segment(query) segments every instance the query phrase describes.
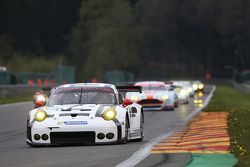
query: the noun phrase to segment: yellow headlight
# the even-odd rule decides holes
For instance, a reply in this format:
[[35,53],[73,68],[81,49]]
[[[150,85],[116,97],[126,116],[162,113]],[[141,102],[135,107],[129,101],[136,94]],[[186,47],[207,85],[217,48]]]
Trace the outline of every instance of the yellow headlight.
[[130,99],[135,102],[136,101],[140,100],[139,99],[139,97],[137,96],[131,96]]
[[198,85],[196,84],[194,84],[193,87],[194,90],[197,90],[198,89]]
[[47,114],[44,110],[41,109],[37,110],[37,111],[34,116],[34,119],[39,122],[41,122],[46,119],[47,115]]
[[200,84],[198,87],[199,89],[203,89],[204,88],[204,84]]
[[162,95],[162,100],[167,100],[169,98],[168,95],[164,95],[163,97]]
[[113,108],[109,108],[105,110],[102,115],[103,118],[108,121],[111,120],[112,120],[116,117],[116,113],[117,114],[115,109]]
[[201,93],[200,91],[198,94],[199,97],[202,97],[203,95],[202,91]]

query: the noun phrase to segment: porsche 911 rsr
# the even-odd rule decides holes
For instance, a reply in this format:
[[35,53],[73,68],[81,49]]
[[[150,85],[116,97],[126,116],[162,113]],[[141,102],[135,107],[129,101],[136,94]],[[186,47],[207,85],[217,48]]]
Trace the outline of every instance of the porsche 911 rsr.
[[137,86],[141,86],[142,88],[142,93],[140,94],[136,92],[130,92],[126,93],[126,98],[130,99],[135,102],[141,105],[144,109],[155,110],[174,110],[174,109],[178,104],[177,97],[174,91],[170,91],[164,82],[152,81],[145,81],[143,82],[138,82],[133,85]]
[[123,100],[120,91],[140,91],[140,87],[116,87],[110,84],[94,83],[80,83],[76,84],[71,84],[59,86],[54,89],[45,106],[31,110],[28,114],[27,119],[27,144],[32,146],[70,144],[87,144],[110,143],[126,143],[130,140],[135,140],[142,141],[144,136],[143,127],[144,121],[143,112],[141,106],[127,99]]

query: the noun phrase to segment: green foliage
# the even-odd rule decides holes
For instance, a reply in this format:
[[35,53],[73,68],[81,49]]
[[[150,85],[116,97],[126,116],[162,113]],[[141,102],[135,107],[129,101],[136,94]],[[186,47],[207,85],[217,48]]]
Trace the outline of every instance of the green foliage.
[[8,62],[7,67],[9,70],[19,72],[50,72],[55,70],[59,64],[59,61],[63,62],[62,61],[64,58],[61,56],[56,57],[52,58],[37,57],[34,55],[30,56],[19,54],[14,54],[10,59]]
[[230,136],[231,148],[231,152],[236,155],[239,160],[238,167],[243,167],[250,166],[249,155],[250,157],[250,141],[249,143],[250,135],[250,121],[249,123],[250,117],[250,95],[243,92],[238,91],[230,87],[222,86],[217,86],[217,88],[214,96],[205,111],[211,111],[209,112],[218,111],[228,111],[229,113],[229,117],[228,121],[229,129],[228,129]]
[[0,66],[4,66],[7,64],[5,64],[10,56],[11,56],[14,50],[13,45],[12,46],[13,41],[6,35],[0,35]]
[[29,94],[21,96],[2,97],[0,97],[0,104],[4,104],[13,103],[19,102],[32,101],[33,99],[33,95]]
[[[249,140],[250,136],[250,122],[249,124],[250,116],[250,109],[248,108],[243,109],[245,110],[239,110],[231,111],[229,117],[229,132],[231,139],[231,151],[236,155],[239,160],[239,162],[237,165],[237,167],[245,167],[250,166],[250,162],[249,158],[250,154],[250,144]],[[250,100],[250,98],[247,99]]]
[[[89,78],[94,77],[101,79],[104,72],[108,70],[126,70],[130,71],[135,69],[135,68],[138,63],[138,56],[139,48],[138,44],[139,38],[139,30],[132,10],[128,2],[124,0],[105,0],[101,1],[97,0],[88,0],[83,2],[82,7],[80,11],[80,16],[81,20],[75,28],[73,34],[73,44],[71,48],[73,53],[75,53],[74,57],[75,56],[82,60],[81,64],[83,68],[81,71],[85,74],[85,78]],[[80,34],[80,36],[74,35],[76,34]],[[79,52],[84,51],[81,53]]]
[[16,52],[20,51],[24,53],[29,51],[35,54],[43,54],[43,57],[50,57],[51,54],[61,53],[67,45],[67,41],[65,37],[70,33],[72,25],[76,24],[78,17],[78,11],[80,7],[81,0],[67,1],[69,0],[44,0],[40,1],[24,0],[21,1],[17,0],[0,0],[0,35],[5,34],[9,36],[13,41],[13,45]]
[[70,1],[66,0],[54,1],[35,1],[25,0],[21,1],[15,0],[0,0],[0,64],[5,64],[14,54],[29,53],[30,59],[34,55],[49,58],[57,53],[62,53],[67,56],[67,61],[71,65],[76,67],[79,78],[101,77],[105,70],[122,70],[142,73],[141,78],[146,78],[150,76],[158,78],[183,77],[203,77],[206,71],[211,71],[214,77],[231,77],[232,72],[224,67],[230,66],[236,69],[249,69],[250,59],[250,52],[249,48],[250,42],[250,1],[244,0],[178,0],[80,0]]
[[250,102],[249,104],[250,99],[250,95],[246,93],[238,91],[237,90],[230,87],[224,86],[217,86],[215,95],[214,96],[210,102],[208,106],[205,110],[206,111],[225,111],[240,110],[248,108],[250,108]]

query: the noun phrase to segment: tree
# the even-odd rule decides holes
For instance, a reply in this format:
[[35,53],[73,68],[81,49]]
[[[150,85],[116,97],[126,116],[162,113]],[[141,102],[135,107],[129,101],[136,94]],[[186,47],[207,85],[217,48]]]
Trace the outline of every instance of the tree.
[[82,68],[80,71],[84,73],[86,79],[93,77],[100,79],[106,70],[124,70],[133,71],[138,63],[138,42],[139,38],[138,29],[133,12],[128,2],[124,0],[105,0],[101,1],[97,0],[88,0],[83,2],[80,12],[80,20],[73,32],[73,39],[71,43],[71,49],[78,61],[81,60]]

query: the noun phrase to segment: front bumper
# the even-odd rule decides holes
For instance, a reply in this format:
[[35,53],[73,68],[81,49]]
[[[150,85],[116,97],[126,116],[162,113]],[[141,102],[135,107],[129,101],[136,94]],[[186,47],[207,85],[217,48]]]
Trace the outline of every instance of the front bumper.
[[[122,131],[124,127],[118,120],[110,121],[106,121],[101,118],[96,118],[83,121],[81,121],[85,124],[73,124],[73,123],[81,120],[76,120],[64,121],[60,120],[56,121],[46,120],[42,122],[34,122],[33,126],[28,125],[27,130],[27,144],[34,146],[39,146],[43,145],[46,146],[50,145],[71,144],[92,144],[113,143],[122,141],[123,138]],[[113,134],[113,138],[107,138],[107,134]],[[49,139],[45,140],[42,137],[43,135],[47,135]],[[103,134],[104,138],[102,140],[97,134]],[[39,135],[40,137],[39,139],[35,139],[35,135]],[[69,124],[65,124],[65,122],[72,122]]]
[[142,105],[143,109],[146,110],[169,110],[174,109],[174,102],[169,99],[165,101],[163,101],[156,99],[144,99],[137,102],[137,103],[141,105]]
[[178,96],[178,102],[181,103],[187,103],[188,101],[188,97],[182,96]]

